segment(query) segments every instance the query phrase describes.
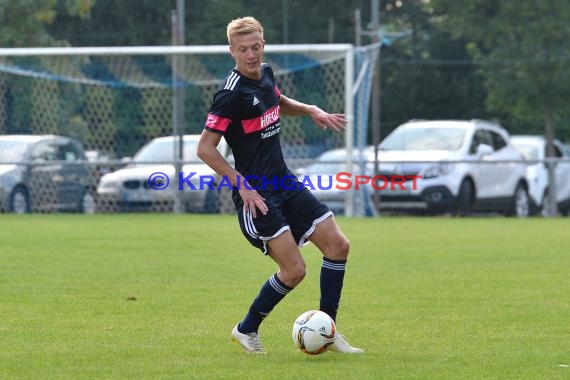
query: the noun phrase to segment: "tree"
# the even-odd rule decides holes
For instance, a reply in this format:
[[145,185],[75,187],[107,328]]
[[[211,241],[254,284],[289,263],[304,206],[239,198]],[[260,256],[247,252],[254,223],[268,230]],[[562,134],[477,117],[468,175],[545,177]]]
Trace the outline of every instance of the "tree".
[[98,0],[90,10],[88,17],[80,18],[75,13],[60,9],[55,20],[50,28],[50,32],[59,39],[67,39],[74,46],[125,46],[148,45],[169,45],[171,41],[171,11],[176,8],[176,0],[166,1],[144,0]]
[[471,58],[466,48],[468,42],[465,38],[452,36],[446,28],[439,28],[440,18],[434,14],[429,2],[412,0],[402,1],[383,1],[384,8],[381,13],[381,26],[388,31],[400,32],[408,31],[410,35],[382,47],[381,58],[381,121],[383,137],[400,124],[411,119],[456,119],[487,118],[491,116],[484,108],[485,91],[482,85],[482,79],[471,62]]
[[3,47],[29,47],[63,45],[66,41],[59,40],[48,33],[48,26],[53,24],[59,11],[67,12],[65,13],[81,19],[87,17],[91,8],[95,4],[95,0],[21,0],[17,1],[9,0],[0,0],[0,20],[1,24],[0,43]]
[[485,0],[464,0],[460,2],[452,0],[433,0],[434,9],[446,21],[440,25],[452,29],[454,36],[465,36],[470,42],[466,45],[471,55],[479,65],[479,71],[482,75],[487,93],[486,104],[488,109],[512,114],[515,119],[525,123],[542,121],[545,135],[550,139],[554,136],[556,122],[564,120],[569,124],[567,106],[570,99],[570,71],[567,66],[570,61],[570,3],[556,0],[505,0],[501,1]]

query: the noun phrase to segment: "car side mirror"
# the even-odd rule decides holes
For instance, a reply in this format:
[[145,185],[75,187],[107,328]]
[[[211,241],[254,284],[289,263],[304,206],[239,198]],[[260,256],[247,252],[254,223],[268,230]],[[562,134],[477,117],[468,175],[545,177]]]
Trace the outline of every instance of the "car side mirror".
[[493,153],[494,150],[493,149],[490,145],[486,144],[479,144],[477,148],[476,153],[478,157],[482,157],[490,154]]

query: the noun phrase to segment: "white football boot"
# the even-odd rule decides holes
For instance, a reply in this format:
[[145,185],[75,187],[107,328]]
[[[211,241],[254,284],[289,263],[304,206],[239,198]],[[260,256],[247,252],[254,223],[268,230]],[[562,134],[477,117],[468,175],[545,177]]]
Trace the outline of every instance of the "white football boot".
[[343,335],[337,333],[335,340],[333,344],[329,346],[328,350],[339,353],[352,354],[356,354],[365,353],[362,349],[351,346],[346,340]]
[[233,329],[231,334],[232,336],[232,340],[239,344],[247,353],[265,354],[265,351],[260,341],[258,333],[252,333],[244,334],[239,332],[238,328],[239,322]]

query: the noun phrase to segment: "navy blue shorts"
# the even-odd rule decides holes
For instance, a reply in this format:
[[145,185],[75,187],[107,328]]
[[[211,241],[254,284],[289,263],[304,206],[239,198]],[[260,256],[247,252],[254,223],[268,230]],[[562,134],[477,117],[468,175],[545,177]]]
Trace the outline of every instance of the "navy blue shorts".
[[260,191],[260,195],[265,198],[265,202],[268,207],[268,212],[265,216],[257,209],[257,218],[253,218],[251,212],[244,213],[243,202],[238,192],[234,191],[233,199],[235,204],[242,233],[251,244],[261,250],[264,254],[268,253],[267,242],[284,232],[290,230],[299,248],[308,243],[307,239],[313,232],[318,223],[333,215],[329,208],[315,197],[307,188],[291,190],[281,190],[269,192]]

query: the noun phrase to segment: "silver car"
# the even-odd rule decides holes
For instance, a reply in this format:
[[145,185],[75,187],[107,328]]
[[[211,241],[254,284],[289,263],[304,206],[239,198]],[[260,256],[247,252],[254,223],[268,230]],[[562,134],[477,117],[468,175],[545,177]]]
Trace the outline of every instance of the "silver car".
[[345,214],[347,201],[350,191],[354,192],[352,205],[354,212],[358,215],[374,215],[370,198],[373,189],[369,183],[356,186],[356,176],[372,177],[374,153],[372,146],[367,146],[361,151],[355,148],[352,152],[352,169],[347,168],[347,150],[343,148],[337,148],[326,151],[319,156],[310,164],[294,171],[297,177],[315,196],[329,207],[335,214]]
[[[549,182],[547,165],[544,161],[546,157],[547,141],[545,137],[534,135],[513,135],[510,139],[515,148],[521,153],[527,163],[526,172],[533,212],[545,216],[548,214],[546,205],[549,203],[548,198],[549,193],[548,190]],[[555,190],[556,192],[556,204],[561,214],[566,215],[570,212],[570,162],[566,161],[570,156],[566,151],[564,146],[559,140],[554,140],[554,147],[555,157],[562,160],[556,164],[554,171],[556,182]]]
[[[219,199],[223,189],[229,190],[229,184],[224,187],[220,182],[214,171],[201,161],[197,155],[197,146],[201,135],[184,135],[183,140],[183,165],[178,173],[174,166],[175,155],[178,150],[178,137],[169,136],[156,138],[145,145],[135,154],[126,167],[102,176],[97,189],[97,210],[102,212],[125,211],[172,211],[176,200],[180,200],[185,212],[198,212],[215,213],[219,212]],[[227,156],[228,150],[225,140],[221,139],[218,149],[223,156]]]
[[0,209],[4,212],[22,213],[37,212],[70,211],[89,213],[93,213],[95,209],[94,195],[96,177],[87,164],[82,144],[72,138],[53,135],[5,135],[0,137]]

